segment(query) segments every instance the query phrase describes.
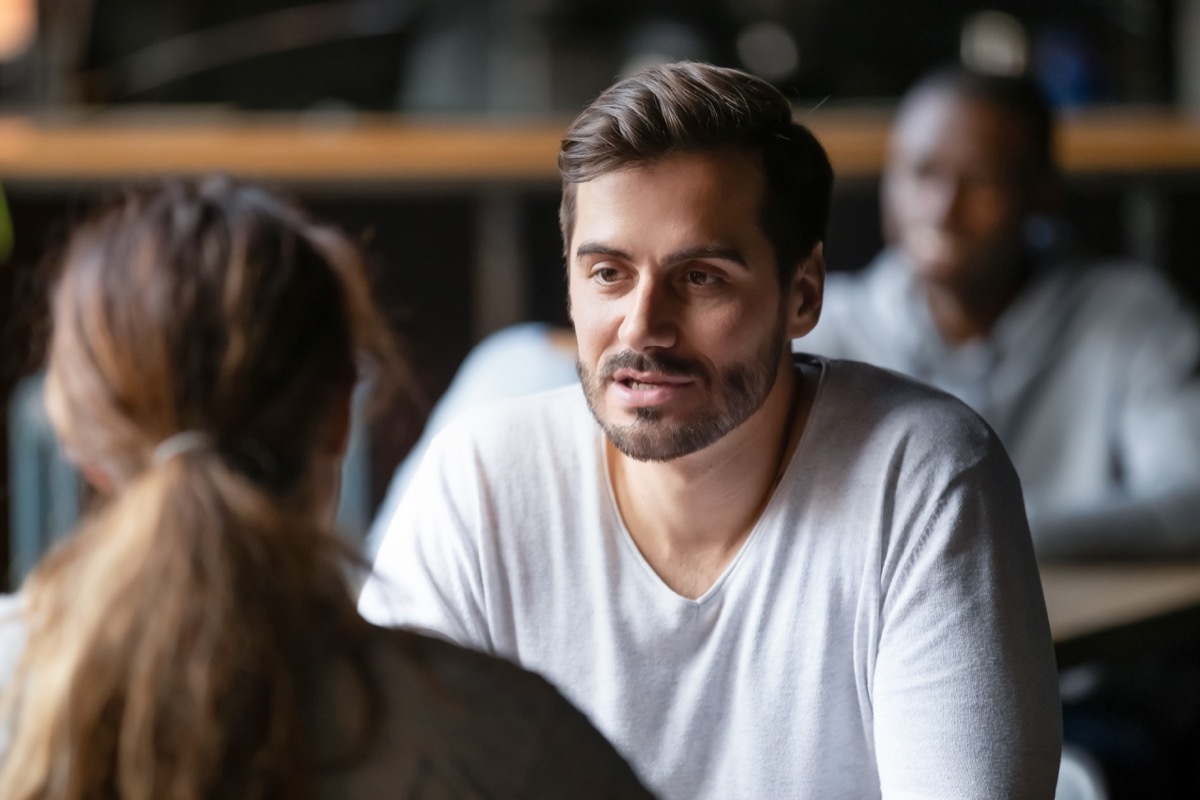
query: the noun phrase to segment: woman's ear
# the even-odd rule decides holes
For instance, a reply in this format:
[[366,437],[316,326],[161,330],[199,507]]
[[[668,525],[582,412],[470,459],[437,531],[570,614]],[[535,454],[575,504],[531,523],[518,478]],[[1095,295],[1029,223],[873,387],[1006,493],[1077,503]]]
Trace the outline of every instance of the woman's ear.
[[349,442],[354,386],[353,381],[347,381],[336,389],[336,394],[319,431],[313,458],[308,467],[308,480],[307,489],[308,499],[319,518],[330,524],[335,524],[340,496],[342,463]]
[[322,454],[340,459],[344,455],[348,445],[351,423],[351,414],[353,402],[354,382],[347,382],[344,388],[339,388],[324,423],[324,429],[321,435],[319,449]]
[[790,284],[787,305],[787,339],[795,339],[807,335],[816,325],[819,319],[823,301],[823,294],[826,270],[823,252],[823,242],[817,242],[812,251],[797,268]]
[[96,491],[101,494],[108,494],[112,491],[114,483],[112,479],[108,473],[100,467],[94,464],[79,464],[78,469],[88,484]]

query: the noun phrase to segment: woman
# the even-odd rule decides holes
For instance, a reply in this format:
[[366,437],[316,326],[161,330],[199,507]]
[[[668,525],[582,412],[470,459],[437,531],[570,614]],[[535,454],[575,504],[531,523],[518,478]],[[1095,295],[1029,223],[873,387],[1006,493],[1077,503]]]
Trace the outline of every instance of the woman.
[[544,682],[505,663],[412,633],[377,629],[360,618],[344,575],[348,557],[331,525],[353,386],[361,372],[385,366],[393,354],[384,328],[372,308],[360,260],[345,239],[262,190],[217,177],[134,193],[74,232],[55,292],[46,397],[49,414],[66,449],[104,499],[70,541],[46,557],[0,617],[0,661],[9,690],[0,798],[121,798],[128,800],[231,798],[537,797],[645,796],[633,773],[583,718]]

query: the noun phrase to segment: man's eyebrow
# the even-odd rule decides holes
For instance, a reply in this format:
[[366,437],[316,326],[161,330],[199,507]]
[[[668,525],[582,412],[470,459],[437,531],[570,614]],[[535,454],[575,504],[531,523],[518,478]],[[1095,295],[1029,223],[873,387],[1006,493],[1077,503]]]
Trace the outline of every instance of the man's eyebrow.
[[675,251],[667,256],[666,263],[674,264],[699,259],[718,259],[732,262],[748,270],[747,262],[741,251],[733,247],[718,245],[703,245],[685,248]]
[[[676,264],[699,259],[718,259],[732,262],[748,270],[747,262],[741,251],[735,248],[721,245],[701,245],[679,249],[669,254],[664,261],[668,264]],[[631,256],[624,251],[598,242],[584,242],[579,245],[574,253],[576,259],[586,255],[601,255],[631,262]]]
[[629,254],[619,249],[602,244],[598,242],[583,242],[576,248],[575,255],[576,259],[582,256],[589,255],[603,255],[627,261],[631,260]]

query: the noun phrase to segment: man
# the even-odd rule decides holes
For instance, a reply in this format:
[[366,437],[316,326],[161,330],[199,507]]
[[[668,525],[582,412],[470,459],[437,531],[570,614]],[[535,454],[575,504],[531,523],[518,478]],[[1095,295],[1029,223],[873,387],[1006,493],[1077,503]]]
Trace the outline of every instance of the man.
[[1126,265],[1088,265],[1066,260],[1044,245],[1050,228],[1045,216],[1056,191],[1049,107],[1031,81],[954,69],[936,72],[913,88],[900,105],[881,186],[887,249],[862,273],[831,276],[821,325],[797,347],[828,356],[861,359],[917,377],[962,398],[991,424],[1008,450],[1021,477],[1035,543],[1040,557],[1171,556],[1200,553],[1200,344],[1200,323],[1152,269]]
[[559,163],[564,182],[561,216],[581,384],[468,412],[438,435],[400,505],[360,605],[374,620],[417,626],[511,659],[548,677],[606,733],[652,788],[666,798],[1050,797],[1059,765],[1060,719],[1052,649],[1017,479],[991,430],[955,399],[871,367],[790,355],[788,342],[811,331],[820,314],[824,268],[822,249],[832,176],[825,153],[775,89],[746,73],[687,63],[645,70],[613,86],[583,112],[564,137]]

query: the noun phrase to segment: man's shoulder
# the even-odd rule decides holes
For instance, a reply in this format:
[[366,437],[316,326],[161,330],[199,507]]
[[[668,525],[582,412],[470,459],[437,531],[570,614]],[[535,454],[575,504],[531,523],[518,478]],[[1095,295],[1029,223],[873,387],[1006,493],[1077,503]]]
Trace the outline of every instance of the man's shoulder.
[[964,403],[948,393],[905,373],[855,359],[828,358],[814,355],[798,354],[796,358],[807,358],[824,365],[825,377],[822,382],[823,390],[840,394],[839,400],[864,403],[877,407],[883,414],[893,408],[937,406],[953,413],[965,413],[971,416],[976,416]]
[[1006,499],[1019,498],[1019,481],[1007,452],[987,421],[956,397],[901,374],[855,361],[830,361],[826,381],[808,422],[815,435],[806,450],[811,470],[834,497],[852,497],[854,502],[837,508],[852,516],[883,495],[912,507],[927,507],[966,484]]
[[1107,260],[1092,262],[1077,262],[1057,266],[1053,272],[1066,287],[1090,305],[1102,305],[1109,315],[1122,308],[1144,307],[1150,309],[1178,304],[1183,298],[1162,272],[1150,265],[1127,260]]
[[1083,346],[1088,353],[1105,352],[1120,360],[1134,358],[1142,351],[1155,352],[1180,348],[1193,351],[1200,336],[1200,316],[1182,293],[1160,271],[1149,265],[1128,261],[1062,264],[1049,272],[1035,288],[1021,318],[1032,316],[1054,322],[1047,330],[1065,331],[1070,353]]
[[980,415],[955,396],[902,373],[858,361],[841,359],[821,359],[826,365],[826,378],[818,396],[823,412],[830,415],[840,429],[857,437],[899,439],[913,443],[923,441],[943,445],[954,443],[958,450],[983,452],[997,446],[995,435]]

